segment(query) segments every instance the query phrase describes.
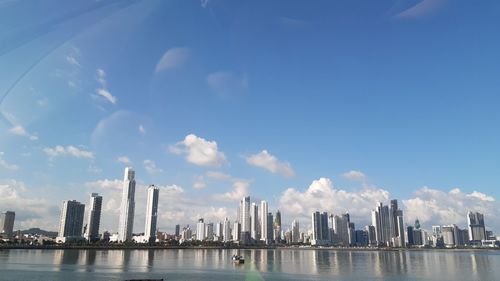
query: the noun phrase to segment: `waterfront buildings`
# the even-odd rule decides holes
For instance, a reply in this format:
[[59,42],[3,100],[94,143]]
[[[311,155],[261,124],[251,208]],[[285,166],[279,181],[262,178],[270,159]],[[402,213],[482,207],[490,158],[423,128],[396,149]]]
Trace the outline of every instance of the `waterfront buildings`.
[[85,205],[75,200],[68,200],[63,202],[61,210],[60,221],[58,236],[56,240],[63,243],[67,241],[74,240],[78,240],[82,239],[82,232],[84,216],[85,209]]
[[15,212],[11,211],[7,211],[0,213],[0,237],[3,237],[8,238],[12,237],[14,224],[15,220]]
[[125,168],[123,184],[122,197],[120,213],[118,232],[118,241],[127,241],[132,239],[132,234],[134,221],[135,203],[135,188],[136,184],[135,177],[135,172],[131,167]]
[[200,218],[198,221],[196,229],[196,240],[200,241],[204,241],[206,238],[206,230],[204,220],[203,218]]
[[97,193],[92,193],[90,197],[88,216],[87,223],[87,227],[85,235],[85,238],[91,241],[95,241],[99,240],[99,232],[101,215],[102,203],[102,197]]
[[251,208],[251,238],[256,241],[260,239],[259,234],[259,224],[258,207],[256,203],[252,203]]
[[468,227],[468,234],[470,241],[477,243],[487,239],[483,214],[482,214],[478,212],[471,212],[469,211],[467,215]]
[[329,244],[330,240],[328,226],[328,216],[327,212],[319,213],[321,212],[317,211],[312,213],[312,234],[311,245],[325,245]]
[[153,185],[149,185],[147,192],[147,199],[146,216],[145,227],[144,238],[149,242],[155,242],[156,238],[158,208],[159,192],[159,188]]
[[268,203],[265,201],[261,201],[260,208],[261,219],[260,222],[261,227],[260,228],[260,232],[261,240],[265,242],[266,244],[269,243],[268,237],[268,221],[267,223],[268,215],[267,217],[268,211]]
[[228,242],[231,241],[231,228],[229,219],[226,217],[223,224],[223,234],[222,232],[223,240],[224,242]]
[[291,242],[294,243],[298,243],[300,239],[300,235],[299,222],[297,220],[293,220],[292,225],[291,238]]
[[278,244],[282,238],[281,231],[282,231],[281,224],[281,214],[280,210],[277,210],[276,213],[274,225],[274,239]]

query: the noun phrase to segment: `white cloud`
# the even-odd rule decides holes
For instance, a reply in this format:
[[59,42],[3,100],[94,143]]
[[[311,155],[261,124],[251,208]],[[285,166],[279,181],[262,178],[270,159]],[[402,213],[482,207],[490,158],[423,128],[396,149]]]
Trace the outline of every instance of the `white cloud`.
[[217,143],[214,141],[208,141],[204,139],[193,134],[188,134],[184,140],[176,144],[169,147],[169,152],[176,154],[184,154],[188,162],[196,165],[205,166],[218,167],[226,163],[226,158],[223,152],[219,152]]
[[485,222],[487,226],[494,226],[497,230],[500,225],[498,219],[500,216],[500,206],[494,198],[485,194],[475,191],[469,194],[462,192],[458,187],[447,192],[427,187],[423,187],[415,193],[415,197],[403,201],[405,209],[405,217],[407,223],[411,223],[418,218],[420,222],[428,227],[432,225],[439,225],[456,224],[462,227],[466,226],[466,215],[468,211],[479,211],[485,215]]
[[248,87],[248,81],[246,77],[238,75],[232,72],[226,71],[219,71],[221,72],[216,72],[209,74],[207,78],[207,82],[212,91],[219,95],[219,96],[226,97],[241,93],[245,91]]
[[370,188],[366,187],[361,190],[350,191],[334,188],[332,181],[327,178],[322,178],[313,181],[305,191],[300,191],[293,188],[286,189],[281,195],[279,199],[279,207],[287,215],[290,220],[297,218],[310,223],[310,214],[315,211],[326,211],[330,213],[338,214],[348,211],[352,211],[351,216],[353,221],[357,223],[369,223],[371,212],[378,202],[387,202],[389,199],[389,192],[379,188]]
[[106,87],[107,82],[106,81],[106,72],[102,69],[98,69],[96,70],[97,76],[97,81],[101,86],[102,87]]
[[354,181],[365,181],[366,179],[366,175],[360,171],[352,170],[342,174],[342,178],[343,177],[346,179]]
[[50,204],[47,200],[40,198],[32,198],[26,185],[22,182],[14,180],[2,180],[0,183],[0,204],[3,210],[11,210],[16,212],[16,218],[14,226],[14,229],[25,229],[33,227],[38,227],[49,230],[53,230],[57,228],[57,222],[59,209],[57,206]]
[[5,154],[2,152],[0,152],[0,167],[2,167],[7,170],[15,171],[19,169],[19,166],[17,165],[11,164],[9,163],[1,157]]
[[151,174],[160,173],[164,172],[163,171],[163,170],[157,167],[155,162],[152,160],[147,159],[143,161],[144,167],[147,172]]
[[138,129],[140,133],[145,134],[146,133],[146,129],[145,128],[141,123],[138,128]]
[[132,163],[130,159],[126,156],[121,156],[117,158],[117,161],[124,164],[129,165]]
[[123,181],[121,181],[117,179],[111,180],[105,179],[103,180],[99,180],[85,183],[86,186],[90,188],[110,189],[113,190],[122,190],[123,188]]
[[98,89],[96,89],[96,93],[100,96],[104,98],[110,102],[110,103],[115,104],[116,104],[117,100],[117,98],[111,94],[108,90],[100,88]]
[[210,2],[210,0],[200,0],[201,7],[203,8],[207,8]]
[[240,200],[244,197],[249,195],[249,191],[248,188],[251,182],[251,181],[247,180],[239,179],[241,180],[236,180],[233,184],[233,190],[225,193],[219,194],[215,194],[213,197],[215,200],[227,202],[232,202]]
[[197,176],[192,186],[195,189],[202,189],[206,187],[207,185],[203,176]]
[[24,127],[20,125],[17,125],[9,129],[9,132],[12,134],[19,136],[27,137],[31,140],[33,141],[38,140],[38,136],[28,133]]
[[43,151],[48,155],[52,157],[61,156],[70,156],[78,158],[82,158],[93,159],[95,156],[93,152],[83,150],[71,145],[65,147],[60,145],[58,145],[53,148],[44,148]]
[[98,69],[96,70],[97,76],[96,80],[100,86],[100,87],[95,90],[96,94],[101,97],[113,104],[116,104],[117,100],[116,96],[114,96],[107,90],[107,86],[106,73],[103,69]]
[[74,65],[80,67],[81,67],[81,65],[78,60],[77,60],[75,56],[71,55],[67,55],[66,58],[66,60],[69,64]]
[[291,177],[295,175],[294,171],[289,163],[280,161],[275,156],[270,154],[267,150],[262,150],[260,153],[252,155],[246,158],[247,163],[254,166],[258,167],[263,168],[273,173],[278,173],[287,177]]
[[160,59],[157,64],[155,70],[156,73],[166,70],[177,68],[181,66],[188,60],[190,56],[190,52],[188,48],[182,47],[175,47],[177,48],[172,48],[166,51]]

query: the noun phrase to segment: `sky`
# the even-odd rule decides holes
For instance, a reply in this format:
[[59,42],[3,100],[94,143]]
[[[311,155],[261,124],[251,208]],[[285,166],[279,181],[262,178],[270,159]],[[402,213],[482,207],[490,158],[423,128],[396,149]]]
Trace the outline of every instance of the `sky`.
[[88,205],[90,193],[97,192],[104,196],[101,230],[117,231],[124,168],[131,165],[137,173],[135,232],[143,232],[147,185],[154,184],[160,187],[159,230],[173,231],[175,224],[192,225],[201,217],[208,221],[234,220],[239,200],[249,194],[252,202],[269,201],[270,211],[281,210],[285,230],[295,218],[305,231],[310,225],[310,212],[318,210],[337,214],[348,211],[358,228],[370,223],[370,211],[378,203],[398,199],[408,225],[418,218],[425,229],[437,224],[466,226],[466,214],[468,210],[483,212],[488,229],[500,231],[500,109],[500,38],[498,34],[500,6],[499,1],[399,0],[361,1],[246,1],[212,0],[160,1],[30,1],[0,0],[0,210],[16,211],[16,229],[35,227],[57,231],[62,200],[77,200]]

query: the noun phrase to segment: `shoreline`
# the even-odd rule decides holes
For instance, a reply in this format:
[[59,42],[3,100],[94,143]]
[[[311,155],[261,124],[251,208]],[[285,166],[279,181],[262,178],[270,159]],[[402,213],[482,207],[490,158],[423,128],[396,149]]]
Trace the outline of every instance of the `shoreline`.
[[331,251],[360,252],[364,252],[368,251],[375,252],[391,252],[434,251],[452,251],[456,252],[463,251],[500,251],[500,248],[368,248],[357,248],[327,247],[288,247],[284,246],[266,247],[261,247],[257,246],[253,247],[239,247],[235,246],[231,247],[203,246],[188,246],[184,247],[180,246],[121,246],[104,246],[76,245],[34,246],[18,245],[16,246],[10,245],[8,246],[0,246],[0,251],[5,250],[101,250],[105,251],[110,250],[295,250],[318,251],[322,251],[326,250]]

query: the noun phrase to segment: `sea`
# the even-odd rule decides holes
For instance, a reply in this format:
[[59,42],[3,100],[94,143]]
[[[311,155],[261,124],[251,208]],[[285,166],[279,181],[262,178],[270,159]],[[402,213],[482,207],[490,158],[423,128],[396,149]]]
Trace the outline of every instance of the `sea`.
[[[142,279],[189,280],[409,280],[500,280],[500,251],[490,250],[412,250],[390,251],[318,249],[247,249],[243,250],[223,249],[154,249],[132,250],[76,250],[4,249],[0,250],[0,280],[67,280],[71,281],[86,280],[92,281]],[[242,255],[245,259],[244,264],[235,264],[230,257],[234,255]]]

